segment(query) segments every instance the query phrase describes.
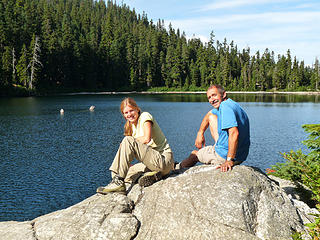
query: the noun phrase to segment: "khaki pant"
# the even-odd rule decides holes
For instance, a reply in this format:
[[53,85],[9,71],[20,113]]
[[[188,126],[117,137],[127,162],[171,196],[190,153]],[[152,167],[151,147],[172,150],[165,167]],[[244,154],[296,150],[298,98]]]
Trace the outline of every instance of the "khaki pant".
[[[131,136],[126,136],[122,141],[115,157],[112,164],[109,169],[111,171],[112,177],[116,174],[124,178],[129,179],[133,176],[141,172],[152,171],[160,171],[163,176],[168,174],[173,168],[174,163],[173,156],[171,152],[165,152],[161,154],[147,145],[140,142],[136,140]],[[141,162],[130,167],[130,163],[132,162],[134,158]]]

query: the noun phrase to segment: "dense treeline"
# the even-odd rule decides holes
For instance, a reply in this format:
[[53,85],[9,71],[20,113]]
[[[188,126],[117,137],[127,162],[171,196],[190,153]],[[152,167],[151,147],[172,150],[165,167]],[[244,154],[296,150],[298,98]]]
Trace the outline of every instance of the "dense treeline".
[[314,66],[305,66],[303,61],[299,62],[296,58],[292,58],[289,49],[286,55],[276,55],[267,49],[262,54],[258,52],[251,54],[249,48],[241,50],[232,42],[215,40],[212,32],[209,42],[204,44],[198,39],[187,40],[185,34],[169,26],[168,30],[164,26],[164,22],[160,20],[156,23],[150,22],[145,14],[139,15],[125,5],[120,6],[111,1],[77,0],[0,0],[0,94],[14,88],[25,89],[29,91],[36,90],[41,92],[52,91],[89,89],[94,90],[143,90],[154,87],[179,88],[186,90],[200,87],[204,88],[213,82],[224,86],[229,90],[267,90],[271,89],[294,90],[317,90],[320,78],[319,63],[316,58]]

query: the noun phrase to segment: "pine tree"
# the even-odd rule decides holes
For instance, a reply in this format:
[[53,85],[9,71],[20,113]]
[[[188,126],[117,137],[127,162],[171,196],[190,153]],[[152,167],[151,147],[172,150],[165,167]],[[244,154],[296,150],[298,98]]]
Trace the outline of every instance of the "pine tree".
[[27,50],[25,45],[23,45],[20,55],[20,57],[17,66],[17,73],[19,84],[25,87],[27,87],[27,83],[29,82],[28,69],[28,65]]
[[12,49],[9,49],[11,48],[7,46],[4,48],[4,52],[2,56],[2,81],[1,85],[3,86],[7,86],[11,85],[12,81],[12,71],[13,73],[12,64]]
[[289,84],[288,89],[292,90],[297,89],[301,84],[301,80],[302,82],[301,76],[299,72],[299,64],[295,56],[292,69],[289,76]]
[[150,65],[152,77],[153,80],[151,86],[160,86],[161,82],[161,65],[159,64],[160,62],[160,50],[161,52],[160,45],[160,41],[158,33],[154,30],[152,30],[151,34],[151,54]]
[[286,73],[287,85],[287,89],[293,89],[295,85],[295,82],[291,82],[295,80],[294,79],[290,79],[292,67],[292,63],[290,50],[287,50],[287,54],[286,69]]
[[283,56],[278,55],[278,61],[276,65],[276,68],[273,75],[273,84],[276,89],[285,89],[287,85],[287,80],[286,76],[287,70],[287,59]]
[[264,72],[264,78],[265,78],[263,82],[263,90],[271,89],[272,87],[272,78],[274,62],[273,56],[273,52],[271,53],[270,53],[268,48],[267,48],[264,53],[262,57],[262,61]]
[[312,88],[313,88],[317,91],[319,90],[320,76],[320,67],[318,58],[316,58],[315,62],[313,68],[314,66],[314,70],[312,74]]
[[164,52],[162,50],[160,53],[160,58],[161,74],[161,85],[159,86],[166,86],[167,76],[166,60],[166,56]]
[[191,86],[195,87],[199,87],[200,86],[200,82],[201,78],[199,69],[197,65],[197,64],[194,63],[192,59],[191,61],[190,67],[191,77]]
[[[0,1],[0,53],[1,55],[4,49],[5,44],[7,40],[6,31],[7,33],[7,25],[5,21],[5,10],[4,1]],[[1,71],[1,67],[0,69]]]
[[231,83],[230,79],[231,75],[231,71],[229,61],[228,54],[225,54],[227,55],[221,57],[220,61],[221,61],[220,63],[222,67],[222,85],[226,87],[227,88],[229,88],[230,83]]
[[174,86],[174,81],[178,70],[175,65],[175,58],[174,60],[175,54],[175,50],[174,46],[172,42],[170,42],[167,50],[166,61],[166,70],[167,72],[165,82],[166,87],[170,87]]
[[242,54],[241,52],[240,57],[239,59],[241,68],[240,83],[240,89],[245,90],[249,90],[249,84],[251,76],[250,65],[250,50],[248,47],[247,49],[243,49]]
[[265,68],[265,63],[262,58],[261,60],[259,51],[257,51],[255,60],[253,64],[253,70],[252,74],[253,82],[254,85],[251,86],[253,86],[255,90],[259,90],[261,91],[265,90],[264,86],[265,86],[266,77]]
[[310,85],[310,78],[306,76],[308,75],[305,73],[307,73],[306,69],[304,65],[304,61],[302,61],[300,62],[299,73],[299,77],[301,80],[301,84],[302,86],[306,86]]

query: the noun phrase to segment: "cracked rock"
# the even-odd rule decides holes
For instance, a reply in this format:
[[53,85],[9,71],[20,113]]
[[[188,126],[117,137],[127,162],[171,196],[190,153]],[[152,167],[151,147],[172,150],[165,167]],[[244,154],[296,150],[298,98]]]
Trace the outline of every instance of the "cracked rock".
[[167,178],[156,183],[149,187],[142,188],[137,185],[132,186],[127,196],[120,194],[94,195],[74,206],[39,217],[31,221],[21,222],[0,222],[0,240],[75,240],[101,240],[108,239],[112,240],[141,239],[173,240],[196,239],[253,240],[257,239],[270,240],[290,239],[293,231],[305,231],[304,224],[313,220],[309,213],[313,213],[307,205],[289,197],[281,187],[256,168],[245,166],[237,166],[231,171],[225,173],[210,166],[201,165],[174,173]]
[[292,230],[303,231],[304,227],[296,208],[283,190],[263,173],[255,168],[244,166],[237,166],[230,172],[222,172],[211,167],[202,165],[192,168],[177,176],[168,178],[149,187],[144,189],[144,196],[136,206],[133,212],[141,223],[140,231],[135,239],[155,239],[159,240],[178,239],[231,239],[236,240],[243,239],[247,240],[252,239],[291,239]]

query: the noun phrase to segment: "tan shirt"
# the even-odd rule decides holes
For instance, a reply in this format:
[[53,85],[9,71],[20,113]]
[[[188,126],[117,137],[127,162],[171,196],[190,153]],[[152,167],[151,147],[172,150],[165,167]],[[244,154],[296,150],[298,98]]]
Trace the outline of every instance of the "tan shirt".
[[166,152],[172,152],[170,147],[165,137],[158,124],[151,114],[147,112],[142,112],[139,117],[137,124],[137,125],[138,126],[132,125],[133,134],[131,135],[135,138],[137,138],[143,136],[144,134],[143,124],[147,121],[152,121],[151,139],[149,143],[147,144],[155,150],[161,153]]

